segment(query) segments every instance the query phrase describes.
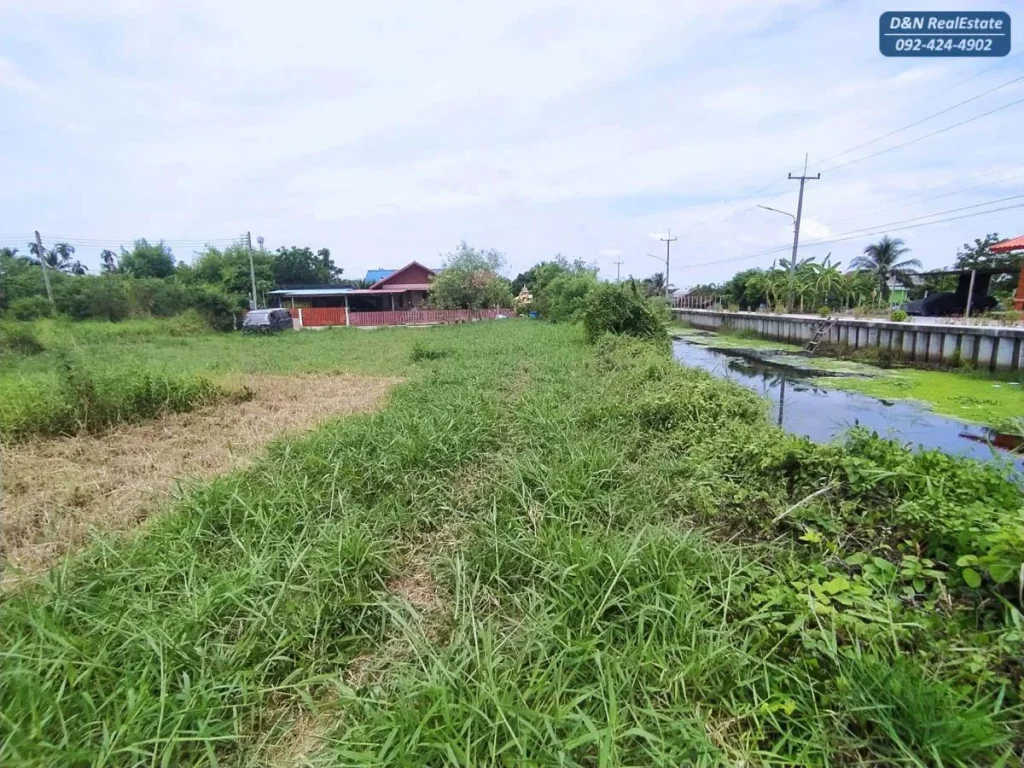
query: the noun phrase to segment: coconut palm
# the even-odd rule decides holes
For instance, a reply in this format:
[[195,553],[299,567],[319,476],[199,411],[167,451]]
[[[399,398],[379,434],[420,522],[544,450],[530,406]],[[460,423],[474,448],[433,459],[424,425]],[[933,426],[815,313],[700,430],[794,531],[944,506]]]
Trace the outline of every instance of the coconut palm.
[[911,276],[922,266],[918,259],[900,259],[911,250],[904,246],[904,241],[898,238],[890,238],[887,234],[878,242],[865,247],[862,255],[855,258],[850,265],[852,269],[873,273],[883,297],[887,302],[890,292],[888,281],[894,280],[904,285],[911,286]]
[[115,272],[117,269],[117,259],[115,254],[112,250],[104,249],[100,255],[102,266],[102,271],[109,273]]
[[75,252],[75,247],[65,242],[58,243],[50,250],[41,248],[34,242],[29,244],[29,249],[33,256],[32,263],[36,265],[43,263],[47,267],[56,271],[79,275],[87,273],[87,268],[79,261],[71,258]]

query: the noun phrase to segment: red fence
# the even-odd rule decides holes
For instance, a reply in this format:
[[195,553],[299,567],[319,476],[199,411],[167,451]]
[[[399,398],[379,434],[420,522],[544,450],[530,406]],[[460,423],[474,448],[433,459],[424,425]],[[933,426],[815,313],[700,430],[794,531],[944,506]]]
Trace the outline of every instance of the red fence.
[[293,318],[300,319],[302,327],[343,326],[347,325],[364,327],[373,326],[430,324],[462,322],[481,319],[494,319],[499,315],[512,316],[512,310],[499,308],[475,310],[421,310],[365,312],[349,311],[346,323],[346,310],[342,308],[294,308],[289,310]]

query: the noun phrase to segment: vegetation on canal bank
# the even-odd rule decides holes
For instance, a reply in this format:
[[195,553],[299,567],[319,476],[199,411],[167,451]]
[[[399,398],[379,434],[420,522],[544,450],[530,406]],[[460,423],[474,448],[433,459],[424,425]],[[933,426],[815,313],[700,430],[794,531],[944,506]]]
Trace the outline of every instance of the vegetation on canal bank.
[[1022,492],[995,467],[930,452],[915,453],[861,432],[843,444],[817,445],[770,425],[764,402],[744,388],[674,363],[661,345],[607,335],[589,347],[576,327],[513,321],[424,330],[292,336],[340,367],[367,337],[385,366],[400,360],[406,380],[376,414],[349,418],[274,447],[262,462],[193,491],[136,536],[103,541],[35,585],[0,598],[0,764],[260,764],[289,755],[297,729],[307,735],[300,754],[313,765],[633,765],[810,764],[965,765],[1012,763],[1021,758],[1022,620],[1016,575],[1024,556]]

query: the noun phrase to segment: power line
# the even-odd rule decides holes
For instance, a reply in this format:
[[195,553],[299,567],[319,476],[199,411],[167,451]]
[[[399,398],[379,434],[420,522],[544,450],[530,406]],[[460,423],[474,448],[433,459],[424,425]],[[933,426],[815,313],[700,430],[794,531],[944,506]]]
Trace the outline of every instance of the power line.
[[[810,165],[816,166],[887,138],[932,119],[1022,80],[1024,76],[1020,76],[937,112],[863,143],[854,146]],[[1015,105],[1021,103],[1022,99],[934,132],[870,155],[824,169],[826,171],[835,170],[903,147],[924,139],[934,136]],[[736,205],[741,205],[777,184],[784,177],[773,181],[738,201]],[[682,235],[706,225],[715,217],[711,216],[683,230]],[[994,65],[955,84],[950,88],[955,88],[995,68]],[[717,223],[723,223],[752,209],[743,208],[722,219]],[[785,190],[766,199],[770,200],[784,195],[789,190]],[[723,201],[717,205],[728,205],[732,201]],[[917,104],[928,101],[930,97]],[[1022,54],[1015,54],[1014,58]]]
[[885,139],[947,113],[957,108],[1023,80],[1023,75],[999,85],[989,90],[973,96],[958,103],[880,136],[818,161],[814,164],[816,165],[824,163]]
[[823,172],[832,171],[846,167],[910,145],[946,132],[970,123],[1019,104],[1024,103],[1024,98],[1022,98],[960,122],[945,127],[936,131],[859,158],[824,169]]
[[[1011,176],[1005,177],[988,182],[964,188],[959,188],[951,191],[936,195],[921,197],[921,193],[917,193],[906,198],[897,197],[885,204],[862,210],[860,214],[823,223],[826,227],[862,218],[882,210],[896,210],[927,202],[1000,184],[1024,177],[1024,172]],[[913,198],[910,202],[894,206],[891,203],[899,200]],[[1003,173],[1003,168],[996,171],[981,175],[975,178],[983,178],[994,173]]]
[[[875,224],[841,233],[839,235],[852,235],[862,230],[871,229],[875,229],[879,227],[891,227],[938,216],[965,211],[1009,201],[1024,198],[1024,194],[1020,194],[976,204],[961,207],[896,221],[888,222],[884,224]],[[813,245],[818,242],[813,240],[806,244]]]
[[[151,240],[146,238],[84,238],[62,235],[48,235],[48,239],[55,242],[68,242],[74,245],[79,245],[89,247],[105,247],[113,244],[132,243],[140,239],[145,239],[154,244],[162,242],[166,245],[182,247],[237,243],[244,240],[244,236],[231,238],[191,239],[186,240],[168,239]],[[0,243],[15,245],[21,245],[32,241],[32,235],[22,236],[13,235],[0,238]]]
[[[783,245],[757,252],[729,258],[686,265],[681,269],[689,269],[704,266],[710,266],[755,258],[784,252],[790,249],[790,245]],[[1009,206],[940,219],[934,221],[908,225],[901,228],[905,229],[913,229],[986,215],[1024,207],[1024,202]],[[892,226],[901,224],[899,221],[883,225],[875,225],[883,228],[872,231],[860,231],[831,238],[815,240],[806,245],[826,245],[878,234],[884,234],[890,231]]]

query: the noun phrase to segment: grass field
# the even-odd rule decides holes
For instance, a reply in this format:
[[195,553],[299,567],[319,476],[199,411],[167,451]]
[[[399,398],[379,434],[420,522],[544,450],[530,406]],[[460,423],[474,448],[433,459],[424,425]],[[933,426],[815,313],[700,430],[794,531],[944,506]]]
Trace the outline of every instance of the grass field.
[[[31,325],[45,351],[31,355],[0,355],[0,410],[0,439],[19,439],[35,435],[56,435],[95,431],[118,423],[140,421],[162,413],[188,411],[225,398],[245,398],[249,374],[350,373],[384,375],[401,372],[416,339],[415,330],[396,337],[394,329],[368,332],[327,331],[266,337],[212,333],[187,322],[151,320],[120,323],[40,321]],[[337,346],[320,335],[346,332],[346,344]]]
[[[1016,569],[1024,559],[1022,492],[995,469],[934,453],[913,454],[870,435],[854,434],[845,445],[817,446],[767,424],[765,403],[738,386],[674,364],[663,352],[626,339],[585,345],[577,328],[518,321],[446,328],[294,334],[272,339],[206,336],[77,341],[114,365],[173,366],[202,376],[241,371],[350,371],[403,376],[382,410],[329,423],[306,436],[276,443],[260,462],[191,491],[138,534],[100,541],[35,584],[0,597],[0,765],[822,765],[1013,765],[1021,759],[1022,631]],[[31,359],[24,369],[44,377],[46,360]]]

